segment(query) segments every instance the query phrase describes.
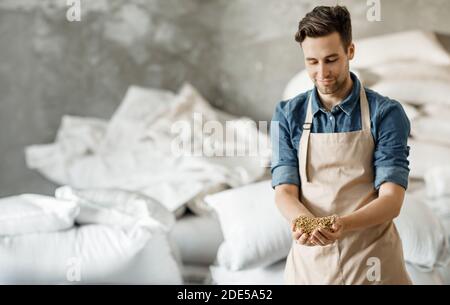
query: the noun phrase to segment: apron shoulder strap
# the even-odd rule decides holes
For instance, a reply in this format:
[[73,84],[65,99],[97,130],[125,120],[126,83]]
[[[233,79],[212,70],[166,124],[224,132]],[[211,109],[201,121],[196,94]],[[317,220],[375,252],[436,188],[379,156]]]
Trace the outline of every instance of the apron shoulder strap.
[[365,90],[362,84],[361,85],[360,94],[360,98],[361,118],[361,129],[365,131],[370,131],[370,115],[368,102]]
[[309,141],[312,123],[312,110],[311,106],[312,100],[312,90],[309,96],[305,121],[304,120],[302,135],[300,143],[301,147],[301,160],[299,160],[300,171],[300,175],[307,181],[305,182],[310,182],[307,171],[307,158]]

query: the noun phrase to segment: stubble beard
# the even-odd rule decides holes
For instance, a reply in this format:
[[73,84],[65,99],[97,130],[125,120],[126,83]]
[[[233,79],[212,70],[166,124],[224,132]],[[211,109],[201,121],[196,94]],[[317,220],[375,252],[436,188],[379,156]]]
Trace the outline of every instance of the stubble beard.
[[336,79],[334,84],[332,84],[328,86],[321,85],[320,83],[316,81],[315,84],[318,90],[321,94],[326,95],[333,94],[339,91],[344,85],[345,87],[345,78],[344,80]]

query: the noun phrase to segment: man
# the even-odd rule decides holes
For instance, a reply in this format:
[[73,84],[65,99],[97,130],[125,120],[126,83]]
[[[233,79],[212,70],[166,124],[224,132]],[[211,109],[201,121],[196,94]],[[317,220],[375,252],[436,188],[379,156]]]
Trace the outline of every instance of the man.
[[[351,19],[348,10],[342,6],[329,7],[321,6],[315,8],[301,20],[295,38],[303,50],[306,69],[316,88],[277,105],[272,121],[273,127],[271,133],[273,146],[272,167],[272,185],[275,189],[275,201],[282,215],[291,223],[293,243],[285,268],[285,281],[290,284],[411,284],[405,268],[401,241],[392,220],[399,215],[408,183],[409,168],[407,139],[410,131],[410,124],[404,110],[398,102],[363,87],[355,75],[349,71],[349,61],[354,57],[355,47],[352,41]],[[316,229],[309,235],[294,227],[295,220],[300,216],[321,217],[335,215],[335,220],[332,229]]]

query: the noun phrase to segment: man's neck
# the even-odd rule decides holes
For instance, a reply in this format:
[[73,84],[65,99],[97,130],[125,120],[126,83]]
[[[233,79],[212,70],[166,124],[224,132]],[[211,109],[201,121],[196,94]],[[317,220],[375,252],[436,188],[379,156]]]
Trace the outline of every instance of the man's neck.
[[319,90],[317,90],[320,100],[323,106],[329,111],[335,106],[339,104],[343,99],[349,95],[352,89],[353,85],[353,81],[349,74],[344,85],[336,92],[332,94],[326,95],[321,94]]

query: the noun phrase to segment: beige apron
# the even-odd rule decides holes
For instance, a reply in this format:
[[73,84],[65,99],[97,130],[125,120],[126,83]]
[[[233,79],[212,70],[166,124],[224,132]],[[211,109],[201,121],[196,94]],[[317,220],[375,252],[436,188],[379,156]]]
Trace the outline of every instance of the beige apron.
[[[298,151],[301,184],[300,201],[317,217],[327,216],[336,214],[341,216],[352,212],[367,204],[378,196],[373,184],[374,180],[373,165],[374,142],[371,133],[369,108],[364,88],[361,85],[360,100],[362,130],[357,131],[336,133],[309,133],[312,121],[311,102],[311,94],[308,101],[307,113]],[[412,284],[406,271],[401,241],[394,223],[389,222],[362,230],[350,232],[331,245],[311,247],[293,243],[287,259],[284,276],[286,284]]]

